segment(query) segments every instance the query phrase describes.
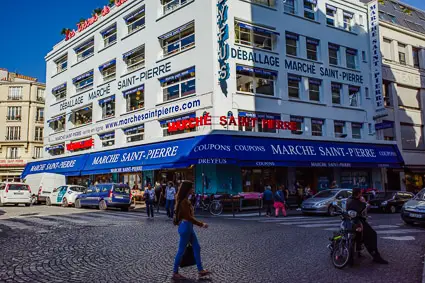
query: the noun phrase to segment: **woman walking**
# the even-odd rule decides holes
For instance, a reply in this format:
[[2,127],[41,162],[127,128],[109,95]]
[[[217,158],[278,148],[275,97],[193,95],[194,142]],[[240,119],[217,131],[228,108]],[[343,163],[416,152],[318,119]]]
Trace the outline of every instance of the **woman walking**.
[[200,246],[195,232],[192,225],[196,225],[203,228],[208,228],[208,225],[199,221],[194,218],[194,209],[188,197],[194,193],[193,187],[193,183],[188,181],[182,181],[177,193],[176,214],[174,220],[174,224],[179,226],[178,228],[178,232],[180,236],[180,240],[177,253],[175,259],[172,278],[175,280],[185,280],[186,278],[178,273],[180,264],[187,245],[190,241],[194,252],[194,256],[198,270],[199,279],[211,274],[208,270],[204,270],[202,265],[200,251]]
[[286,217],[285,198],[285,196],[283,190],[283,185],[279,187],[274,196],[275,218],[279,216],[279,211],[282,210],[282,213],[284,217]]
[[154,209],[153,209],[155,198],[155,191],[152,187],[150,182],[145,190],[144,195],[146,205],[146,209],[148,217],[149,219],[149,217],[153,218],[154,216]]
[[172,182],[169,182],[167,187],[166,190],[166,207],[167,215],[169,218],[173,218],[174,212],[174,204],[176,191]]

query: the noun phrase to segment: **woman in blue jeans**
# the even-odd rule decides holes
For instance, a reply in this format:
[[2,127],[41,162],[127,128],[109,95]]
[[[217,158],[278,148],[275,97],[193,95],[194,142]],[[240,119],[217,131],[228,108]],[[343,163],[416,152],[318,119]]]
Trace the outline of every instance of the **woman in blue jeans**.
[[190,195],[194,194],[193,183],[188,181],[183,181],[180,186],[177,194],[176,213],[174,224],[179,226],[178,230],[180,237],[179,247],[175,259],[172,279],[177,280],[184,280],[186,278],[178,273],[179,266],[186,248],[189,242],[192,244],[193,250],[200,279],[212,273],[207,270],[203,269],[200,252],[200,246],[197,237],[193,228],[193,224],[203,228],[208,228],[208,225],[199,221],[194,218],[194,210],[192,205],[188,198]]

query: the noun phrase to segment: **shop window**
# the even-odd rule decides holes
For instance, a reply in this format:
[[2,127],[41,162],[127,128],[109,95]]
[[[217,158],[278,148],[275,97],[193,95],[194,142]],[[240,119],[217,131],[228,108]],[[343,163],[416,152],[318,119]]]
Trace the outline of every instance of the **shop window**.
[[63,114],[58,116],[51,118],[53,119],[48,120],[47,122],[50,128],[55,132],[63,131],[65,128],[65,114]]
[[412,48],[413,58],[413,66],[416,68],[420,68],[419,57],[419,53],[420,49],[415,47]]
[[75,127],[76,127],[93,123],[92,122],[92,106],[90,105],[83,108],[81,108],[77,110],[73,110],[71,116],[72,123],[73,123]]
[[124,98],[126,98],[127,110],[127,112],[137,110],[145,107],[144,100],[144,85],[142,85],[123,92]]
[[108,132],[110,133],[99,134],[99,137],[102,143],[102,147],[107,147],[115,145],[115,133],[113,132]]
[[75,52],[77,57],[77,62],[79,62],[93,55],[94,53],[94,39],[92,38],[74,49]]
[[304,17],[311,20],[315,20],[316,11],[317,1],[318,0],[303,0],[304,4]]
[[93,78],[94,80],[93,74],[93,70],[90,71],[85,73],[73,79],[73,83],[76,88],[77,93],[80,92],[81,92],[93,86]]
[[145,45],[143,45],[123,54],[123,61],[126,63],[127,67],[127,72],[130,72],[136,70],[145,66]]
[[307,38],[306,41],[307,53],[307,57],[308,59],[316,61],[320,59],[318,57],[319,51],[319,47],[320,41],[316,39],[311,38]]
[[406,45],[401,43],[399,43],[398,46],[399,62],[400,64],[405,65],[406,65]]
[[195,118],[196,117],[196,113],[192,113],[187,115],[171,118],[166,120],[162,120],[161,119],[160,124],[163,130],[163,135],[164,137],[169,136],[182,134],[187,133],[194,132],[197,130],[196,127],[190,128],[191,127],[186,127],[186,128],[182,130],[178,129],[173,131],[168,131],[168,127],[169,123],[178,123],[184,120],[187,120],[191,118]]
[[104,47],[106,47],[116,42],[117,40],[117,27],[115,23],[114,25],[110,27],[102,32],[101,33],[104,43]]
[[21,118],[22,108],[21,106],[9,106],[11,107],[7,107],[7,121],[21,121],[22,117]]
[[263,125],[263,120],[273,120],[280,121],[281,119],[280,115],[278,114],[262,113],[244,112],[240,112],[239,111],[238,116],[240,120],[243,119],[255,118],[256,119],[254,125],[251,123],[246,122],[245,125],[240,125],[241,121],[239,121],[239,131],[261,132],[276,133],[277,131],[278,130],[272,127],[269,128],[267,124]]
[[34,147],[34,152],[33,157],[34,159],[38,159],[43,157],[43,147],[36,147],[38,146]]
[[423,134],[423,127],[422,125],[418,125],[401,123],[400,128],[400,134],[402,141],[402,146],[403,150],[425,150],[424,139],[422,132]]
[[15,141],[20,140],[21,136],[21,127],[19,126],[10,126],[6,128],[6,140],[9,141]]
[[294,134],[299,135],[303,134],[304,128],[304,118],[302,117],[294,116],[290,116],[290,121],[296,123],[296,130],[292,130],[291,133]]
[[288,94],[289,98],[295,98],[299,99],[300,97],[300,90],[301,76],[294,75],[292,74],[288,74]]
[[309,93],[309,100],[312,101],[320,102],[320,90],[322,81],[317,79],[309,78],[308,77]]
[[297,0],[287,0],[285,1],[284,2],[284,10],[286,13],[293,14],[297,14]]
[[35,127],[35,135],[34,140],[37,141],[43,141],[43,127]]
[[144,27],[145,25],[145,6],[142,7],[142,8],[125,17],[124,19],[128,28],[128,32],[129,34]]
[[334,65],[339,65],[339,53],[340,47],[341,46],[330,43],[328,44],[329,60],[329,64]]
[[247,24],[237,21],[235,21],[235,42],[244,45],[261,49],[270,50],[274,50],[274,43],[277,35],[279,35],[276,31],[271,30],[256,26]]
[[126,139],[127,143],[135,142],[138,141],[142,141],[144,138],[144,125],[140,125],[136,126],[124,129],[124,134],[126,135]]
[[350,189],[355,188],[360,188],[364,189],[369,188],[371,187],[369,175],[369,173],[365,171],[349,170],[342,170],[340,174],[341,174],[340,185],[342,188],[346,188]]
[[352,30],[353,20],[353,14],[349,12],[344,11],[343,14],[343,28],[348,31],[350,31]]
[[106,82],[115,79],[116,75],[116,59],[114,59],[110,61],[105,63],[100,66],[99,65],[99,70],[103,78],[103,81]]
[[52,89],[52,93],[55,97],[57,101],[61,100],[65,98],[66,98],[67,94],[67,83],[64,83]]
[[17,147],[8,147],[7,150],[7,159],[18,159],[20,158],[19,153],[19,148]]
[[335,137],[338,138],[345,138],[347,136],[345,128],[345,122],[343,121],[334,121],[334,129]]
[[189,0],[161,0],[162,9],[161,9],[164,15],[170,13],[175,10],[191,1]]
[[23,96],[23,87],[9,87],[8,92],[8,100],[22,100]]
[[293,56],[297,56],[298,52],[299,41],[299,37],[298,34],[297,34],[286,32],[286,54],[289,55]]
[[405,108],[409,109],[420,110],[421,109],[420,100],[420,89],[408,87],[403,85],[398,85],[397,88],[397,92],[399,93],[398,98],[398,103],[400,108]]
[[357,50],[349,48],[346,48],[346,67],[352,69],[356,69],[357,67]]
[[351,123],[352,129],[352,138],[355,139],[360,139],[362,138],[362,134],[363,124],[361,123]]
[[324,120],[322,119],[311,119],[312,129],[312,135],[315,136],[323,136],[324,134]]
[[332,104],[340,105],[341,103],[341,95],[342,85],[339,83],[332,82],[331,84],[332,98]]
[[359,107],[360,105],[360,87],[354,86],[349,86],[349,106],[355,107]]
[[114,95],[112,96],[111,96],[101,100],[99,100],[99,104],[102,110],[102,119],[105,119],[110,118],[115,116],[115,95]]
[[68,57],[66,53],[65,55],[54,61],[56,65],[56,72],[59,73],[63,71],[67,70],[68,62]]
[[326,22],[328,26],[336,26],[336,16],[337,8],[328,4],[326,4]]
[[237,90],[243,92],[273,96],[275,91],[274,89],[275,81],[278,75],[276,71],[267,70],[265,69],[255,68],[244,66],[238,65],[236,66],[237,80]]
[[164,57],[180,52],[189,48],[195,45],[195,26],[193,22],[187,24],[165,34],[159,37],[163,51],[163,55]]
[[65,147],[64,143],[59,144],[53,145],[51,146],[46,148],[46,151],[49,152],[50,155],[54,156],[63,155],[65,152]]
[[182,71],[160,79],[160,81],[163,93],[163,102],[176,99],[197,93],[196,92],[195,66],[190,68]]

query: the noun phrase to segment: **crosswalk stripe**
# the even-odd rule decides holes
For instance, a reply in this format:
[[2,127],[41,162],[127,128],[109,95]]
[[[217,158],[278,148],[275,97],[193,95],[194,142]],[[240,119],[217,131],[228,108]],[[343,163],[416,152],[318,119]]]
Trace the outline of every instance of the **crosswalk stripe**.
[[302,219],[304,220],[309,218],[307,217],[287,217],[285,218],[279,218],[266,220],[260,221],[258,222],[265,223],[269,223],[282,222],[299,221]]
[[376,230],[377,234],[398,234],[415,233],[425,233],[425,231],[424,230],[408,229],[399,229],[397,230]]
[[0,225],[4,225],[12,229],[27,230],[34,231],[36,230],[40,232],[48,232],[45,229],[33,226],[29,226],[20,222],[17,222],[9,220],[4,220],[0,222]]
[[337,227],[340,225],[337,223],[322,223],[320,224],[310,224],[302,225],[298,225],[298,227],[307,228],[316,228],[332,226]]
[[280,225],[300,225],[315,224],[332,223],[339,223],[342,221],[338,220],[326,220],[322,221],[307,221],[295,222],[281,223],[277,223]]
[[124,219],[128,219],[133,218],[131,219],[138,218],[145,218],[147,217],[146,214],[142,213],[130,213],[122,212],[124,213],[114,212],[109,211],[107,212],[99,212],[98,215],[102,215],[102,217],[112,217]]
[[52,226],[58,225],[57,224],[57,222],[48,220],[46,219],[42,219],[38,217],[29,217],[24,220],[27,221],[37,225]]
[[57,215],[53,216],[44,216],[43,219],[48,219],[55,220],[59,222],[68,222],[76,224],[86,224],[89,222],[76,219],[69,217]]
[[383,239],[395,240],[400,241],[410,241],[415,240],[415,237],[413,236],[399,236],[397,237],[380,237]]

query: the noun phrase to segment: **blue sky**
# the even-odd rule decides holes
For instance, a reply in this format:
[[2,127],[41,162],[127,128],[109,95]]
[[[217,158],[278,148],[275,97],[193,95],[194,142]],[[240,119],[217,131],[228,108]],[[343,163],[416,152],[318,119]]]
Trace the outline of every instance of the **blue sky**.
[[[43,0],[39,1],[29,0],[15,0],[13,1],[2,1],[0,8],[0,26],[2,27],[1,34],[2,38],[0,42],[0,67],[6,68],[11,71],[16,71],[22,74],[35,77],[40,81],[45,82],[45,65],[44,56],[50,51],[53,46],[63,38],[60,34],[62,28],[66,27],[71,28],[75,28],[75,24],[82,18],[89,18],[94,8],[101,7],[108,3],[108,0],[85,0],[81,1],[59,0]],[[404,0],[404,2],[421,9],[425,10],[425,0]]]

